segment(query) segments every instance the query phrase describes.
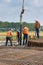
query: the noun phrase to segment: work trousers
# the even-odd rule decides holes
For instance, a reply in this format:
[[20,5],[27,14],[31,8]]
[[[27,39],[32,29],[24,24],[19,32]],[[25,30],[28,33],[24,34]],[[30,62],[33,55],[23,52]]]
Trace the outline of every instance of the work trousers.
[[9,39],[11,45],[12,47],[12,38],[10,37],[6,37],[6,47]]
[[37,38],[39,38],[39,29],[37,27],[36,30]]
[[26,44],[24,45],[28,44],[28,34],[24,34],[23,39],[23,45]]

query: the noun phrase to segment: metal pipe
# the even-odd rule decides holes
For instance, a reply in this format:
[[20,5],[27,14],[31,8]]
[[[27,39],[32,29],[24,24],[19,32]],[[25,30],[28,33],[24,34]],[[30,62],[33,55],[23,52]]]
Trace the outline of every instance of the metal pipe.
[[20,46],[22,43],[22,15],[24,12],[24,0],[23,1],[22,6],[22,10],[20,14]]

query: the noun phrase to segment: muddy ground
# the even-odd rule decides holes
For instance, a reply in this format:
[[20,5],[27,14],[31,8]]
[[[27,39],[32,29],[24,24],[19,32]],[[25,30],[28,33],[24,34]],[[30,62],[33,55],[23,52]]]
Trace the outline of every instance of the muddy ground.
[[43,47],[29,47],[21,46],[17,46],[9,47],[11,46],[5,47],[7,46],[0,46],[0,65],[43,65]]

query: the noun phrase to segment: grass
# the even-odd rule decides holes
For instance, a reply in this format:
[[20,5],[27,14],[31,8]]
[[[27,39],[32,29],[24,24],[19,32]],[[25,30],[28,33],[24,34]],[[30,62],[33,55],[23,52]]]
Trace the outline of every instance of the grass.
[[[6,33],[7,32],[0,32],[0,41],[5,41],[6,39],[6,35],[5,37]],[[15,41],[17,41],[16,32],[13,32],[12,40]],[[41,32],[40,30],[40,38],[43,38],[43,31]],[[32,31],[32,33],[30,30],[29,35],[34,35],[36,33]]]
[[[0,41],[5,41],[6,39],[6,32],[0,32]],[[17,40],[16,33],[17,32],[13,32],[12,40],[15,41]]]
[[41,39],[43,39],[43,36],[40,36]]

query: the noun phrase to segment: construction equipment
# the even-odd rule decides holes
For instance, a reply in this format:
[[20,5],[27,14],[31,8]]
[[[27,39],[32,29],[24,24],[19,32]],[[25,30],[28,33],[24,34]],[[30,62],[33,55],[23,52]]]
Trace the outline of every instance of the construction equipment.
[[22,9],[20,15],[20,46],[22,43],[22,16],[24,12],[24,0],[23,0],[22,7]]

